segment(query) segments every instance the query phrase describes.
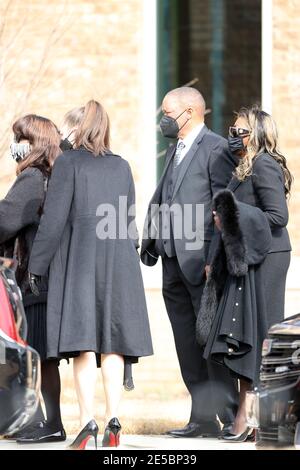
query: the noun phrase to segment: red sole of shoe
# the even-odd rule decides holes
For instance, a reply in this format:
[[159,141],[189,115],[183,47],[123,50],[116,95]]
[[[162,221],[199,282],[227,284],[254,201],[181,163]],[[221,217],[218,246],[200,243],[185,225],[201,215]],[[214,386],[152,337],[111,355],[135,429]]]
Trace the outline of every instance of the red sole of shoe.
[[[103,442],[103,447],[118,447],[120,444],[120,433],[119,431],[116,435],[112,432],[110,432],[107,440],[105,438]],[[106,441],[108,440],[108,442]]]
[[71,447],[70,445],[69,450],[85,450],[87,444],[91,437],[92,436],[88,436],[84,439],[83,439],[77,447]]

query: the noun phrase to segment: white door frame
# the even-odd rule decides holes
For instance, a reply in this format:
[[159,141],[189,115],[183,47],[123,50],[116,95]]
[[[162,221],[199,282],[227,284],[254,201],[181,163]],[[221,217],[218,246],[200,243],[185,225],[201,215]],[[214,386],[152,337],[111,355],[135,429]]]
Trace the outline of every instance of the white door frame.
[[263,110],[271,114],[272,112],[272,62],[273,40],[273,0],[262,0],[262,55],[261,59],[262,61],[261,65],[262,75],[262,88],[261,92],[262,98],[262,106]]

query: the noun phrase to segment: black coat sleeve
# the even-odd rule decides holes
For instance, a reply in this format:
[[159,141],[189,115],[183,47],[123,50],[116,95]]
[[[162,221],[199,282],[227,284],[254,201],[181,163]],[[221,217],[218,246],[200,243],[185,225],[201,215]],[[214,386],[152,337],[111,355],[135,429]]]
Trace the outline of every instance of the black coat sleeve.
[[218,142],[212,149],[210,154],[209,163],[209,172],[211,188],[212,196],[213,196],[219,191],[226,188],[230,181],[232,177],[235,168],[238,162],[236,158],[232,154],[229,150],[228,145],[226,140],[222,138]]
[[74,168],[70,154],[62,154],[57,159],[54,164],[49,184],[42,217],[38,231],[34,241],[29,262],[29,272],[38,275],[45,275],[52,259],[56,252],[70,213],[74,190]]
[[284,179],[282,170],[279,164],[271,157],[267,155],[263,155],[258,157],[253,166],[253,182],[254,188],[259,200],[259,206],[264,212],[269,222],[271,228],[284,227],[288,224],[288,210],[284,187]]
[[[209,162],[209,169],[212,197],[221,190],[226,188],[230,181],[235,168],[238,162],[236,157],[233,156],[228,147],[227,141],[224,139],[220,139],[218,143],[212,149]],[[214,255],[215,250],[218,245],[219,232],[215,226],[207,257],[206,264],[210,264]]]
[[16,236],[20,230],[34,223],[37,223],[39,219],[39,211],[42,204],[44,196],[43,181],[43,174],[36,168],[28,168],[19,175],[8,193],[4,199],[0,201],[0,243],[3,243]]

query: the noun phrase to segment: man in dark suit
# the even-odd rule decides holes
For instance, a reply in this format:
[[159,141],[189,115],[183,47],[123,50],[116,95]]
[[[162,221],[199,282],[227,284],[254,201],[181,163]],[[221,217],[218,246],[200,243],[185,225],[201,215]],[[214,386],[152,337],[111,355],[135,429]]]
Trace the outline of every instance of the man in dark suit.
[[203,349],[197,344],[195,334],[195,324],[205,280],[205,271],[210,243],[214,230],[211,208],[212,198],[217,191],[226,187],[231,178],[236,162],[228,149],[228,145],[225,139],[209,130],[204,124],[205,102],[201,94],[195,89],[188,87],[183,87],[170,91],[165,97],[162,104],[163,117],[160,124],[163,136],[179,139],[167,151],[164,171],[149,205],[144,231],[141,253],[142,263],[152,267],[161,255],[163,270],[163,296],[173,331],[177,353],[183,379],[192,399],[192,405],[189,423],[182,429],[168,431],[170,435],[186,437],[219,435],[220,428],[216,418],[217,413],[227,431],[234,420],[238,397],[235,383],[223,367],[207,363],[202,357]]

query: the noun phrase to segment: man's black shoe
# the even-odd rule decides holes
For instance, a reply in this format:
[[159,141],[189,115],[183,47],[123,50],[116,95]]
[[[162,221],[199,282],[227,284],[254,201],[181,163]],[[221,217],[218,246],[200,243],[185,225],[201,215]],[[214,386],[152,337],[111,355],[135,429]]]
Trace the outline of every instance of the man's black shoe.
[[55,442],[66,441],[66,434],[64,429],[50,425],[45,421],[43,421],[39,423],[38,422],[35,428],[33,428],[28,432],[17,438],[17,443],[22,444],[36,443]]
[[218,437],[221,433],[219,422],[215,421],[204,423],[189,423],[182,429],[170,430],[165,434],[175,437],[187,437],[185,438],[192,437]]
[[34,423],[28,424],[22,428],[18,431],[17,431],[12,434],[3,436],[4,439],[8,439],[16,441],[16,440],[25,435],[30,434],[42,426],[44,422],[42,421],[35,421]]

